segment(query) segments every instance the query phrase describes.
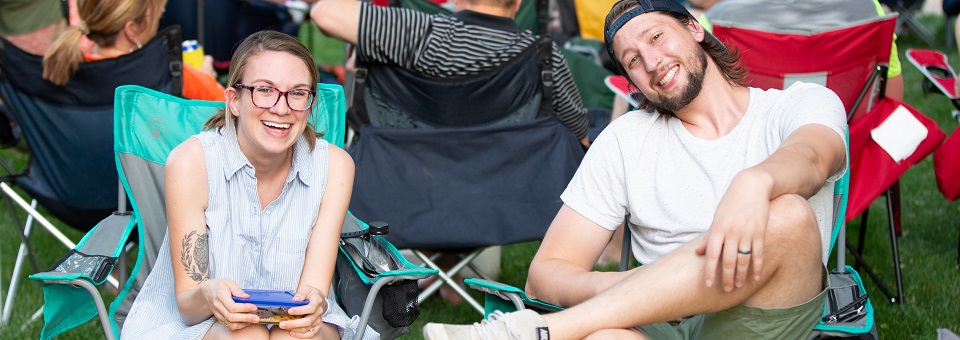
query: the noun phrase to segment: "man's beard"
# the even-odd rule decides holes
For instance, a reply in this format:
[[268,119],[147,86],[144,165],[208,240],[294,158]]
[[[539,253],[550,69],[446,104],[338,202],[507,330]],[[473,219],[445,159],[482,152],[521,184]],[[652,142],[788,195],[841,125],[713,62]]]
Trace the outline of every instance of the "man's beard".
[[697,55],[699,63],[698,67],[689,72],[688,83],[677,97],[673,98],[665,98],[663,94],[658,94],[653,98],[648,97],[647,99],[650,105],[660,113],[673,114],[689,104],[698,96],[702,89],[702,85],[706,70],[707,62],[707,56],[702,48],[697,48]]

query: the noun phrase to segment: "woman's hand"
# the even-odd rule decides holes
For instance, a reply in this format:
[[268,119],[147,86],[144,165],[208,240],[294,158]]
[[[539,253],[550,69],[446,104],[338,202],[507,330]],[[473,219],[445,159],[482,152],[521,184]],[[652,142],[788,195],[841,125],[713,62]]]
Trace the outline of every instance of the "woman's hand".
[[326,298],[321,291],[308,285],[304,285],[299,287],[292,301],[309,301],[307,305],[291,308],[287,311],[291,315],[304,315],[299,319],[284,321],[279,324],[279,328],[290,331],[291,336],[297,338],[314,338],[323,326],[322,316],[327,310],[327,303]]
[[249,295],[239,288],[235,282],[230,279],[209,279],[201,283],[198,288],[205,302],[218,322],[222,324],[229,329],[235,331],[259,322],[259,316],[252,314],[257,308],[255,304],[241,303],[234,302],[233,297],[249,298]]

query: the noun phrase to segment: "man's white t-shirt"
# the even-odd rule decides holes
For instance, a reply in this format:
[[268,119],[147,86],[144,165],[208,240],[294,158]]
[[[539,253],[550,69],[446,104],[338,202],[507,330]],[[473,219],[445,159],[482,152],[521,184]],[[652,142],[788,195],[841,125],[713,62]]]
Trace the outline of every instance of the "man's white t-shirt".
[[[735,128],[726,135],[714,140],[701,139],[690,134],[676,117],[640,110],[629,113],[612,122],[591,146],[576,173],[561,197],[565,204],[581,215],[607,229],[615,230],[629,212],[634,256],[642,263],[651,263],[709,230],[717,206],[735,175],[742,170],[760,163],[773,153],[794,130],[806,124],[820,124],[829,127],[846,140],[846,117],[843,106],[836,94],[823,86],[806,83],[795,83],[785,90],[764,90],[750,88],[750,98],[747,110]],[[808,200],[817,218],[821,233],[823,261],[827,261],[833,224],[833,203],[834,181],[844,173],[845,169],[831,177],[818,193]]]

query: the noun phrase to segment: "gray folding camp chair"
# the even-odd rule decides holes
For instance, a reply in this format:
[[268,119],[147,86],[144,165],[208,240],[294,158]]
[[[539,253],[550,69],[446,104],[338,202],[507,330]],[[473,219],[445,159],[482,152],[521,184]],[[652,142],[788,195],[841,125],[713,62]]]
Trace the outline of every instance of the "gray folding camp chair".
[[[168,152],[194,134],[199,133],[204,122],[225,105],[221,102],[187,100],[137,86],[121,86],[116,90],[114,131],[116,164],[123,187],[130,199],[133,214],[118,213],[102,222],[81,241],[78,246],[47,272],[34,274],[29,278],[43,282],[45,297],[45,325],[42,338],[50,338],[99,315],[106,337],[111,339],[117,336],[138,292],[156,261],[167,228],[163,188],[163,170]],[[410,300],[408,292],[412,285],[415,297],[415,280],[429,276],[436,272],[412,265],[378,234],[383,232],[368,233],[366,224],[349,215],[344,225],[335,283],[337,296],[342,301],[359,299],[362,303],[344,303],[345,311],[361,316],[363,323],[370,319],[370,325],[386,339],[405,333],[405,328],[418,314],[416,300]],[[321,84],[318,90],[318,100],[311,115],[311,122],[330,143],[342,144],[344,129],[344,100],[341,86]],[[108,311],[94,286],[100,284],[123,257],[119,255],[123,244],[136,223],[139,248],[130,279],[122,283],[121,290]],[[379,308],[383,317],[370,314]],[[363,337],[362,328],[357,338]]]

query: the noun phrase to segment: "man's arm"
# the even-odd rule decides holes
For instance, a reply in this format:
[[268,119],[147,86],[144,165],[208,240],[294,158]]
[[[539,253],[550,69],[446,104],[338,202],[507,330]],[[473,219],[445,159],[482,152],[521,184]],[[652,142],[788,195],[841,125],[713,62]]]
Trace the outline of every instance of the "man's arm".
[[764,235],[768,219],[770,201],[784,194],[795,194],[808,198],[817,193],[829,177],[843,169],[845,162],[845,143],[841,136],[827,126],[818,124],[809,124],[800,127],[790,134],[779,148],[764,161],[737,174],[718,205],[714,220],[705,243],[699,246],[696,251],[707,256],[704,270],[706,286],[712,286],[716,279],[718,264],[721,269],[721,280],[726,291],[731,291],[734,286],[741,287],[745,284],[747,272],[752,261],[754,280],[759,280],[763,269]]
[[628,272],[597,272],[591,270],[614,232],[589,220],[564,204],[551,225],[530,266],[525,291],[531,297],[561,306],[568,307],[578,304],[596,295],[629,276]]
[[357,0],[324,0],[316,3],[311,10],[310,15],[312,22],[326,35],[352,44],[356,44],[358,40],[358,32],[360,4]]

